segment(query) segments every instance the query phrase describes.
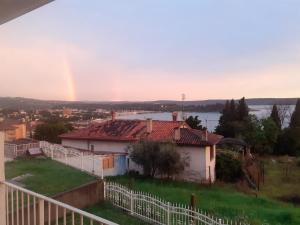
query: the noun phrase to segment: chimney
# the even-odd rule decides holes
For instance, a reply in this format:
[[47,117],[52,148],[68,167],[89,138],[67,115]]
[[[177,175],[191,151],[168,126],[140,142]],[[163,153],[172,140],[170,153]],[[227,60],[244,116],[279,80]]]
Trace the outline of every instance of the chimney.
[[111,112],[111,117],[112,121],[115,121],[116,117],[116,113],[113,109]]
[[152,119],[147,119],[147,133],[151,133],[152,131]]
[[205,140],[208,141],[208,132],[206,128],[205,131]]
[[175,123],[177,120],[178,113],[177,112],[173,112],[172,115],[172,119]]
[[180,126],[178,129],[177,127],[174,131],[174,139],[175,141],[179,141],[181,137],[180,130]]

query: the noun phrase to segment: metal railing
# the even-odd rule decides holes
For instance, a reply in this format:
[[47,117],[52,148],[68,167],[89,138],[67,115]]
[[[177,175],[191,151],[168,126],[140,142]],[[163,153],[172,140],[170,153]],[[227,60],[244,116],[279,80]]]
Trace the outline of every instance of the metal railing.
[[105,185],[105,199],[109,201],[114,205],[128,212],[132,215],[143,219],[149,222],[162,225],[172,225],[174,224],[183,225],[249,225],[248,223],[222,219],[196,208],[187,205],[170,203],[156,196],[138,191],[131,190],[126,187],[116,183],[108,182]]
[[112,222],[68,205],[34,192],[25,189],[5,181],[6,182],[1,183],[5,185],[5,191],[6,225],[56,225],[60,224],[67,225],[94,225],[98,224],[103,225],[118,225]]

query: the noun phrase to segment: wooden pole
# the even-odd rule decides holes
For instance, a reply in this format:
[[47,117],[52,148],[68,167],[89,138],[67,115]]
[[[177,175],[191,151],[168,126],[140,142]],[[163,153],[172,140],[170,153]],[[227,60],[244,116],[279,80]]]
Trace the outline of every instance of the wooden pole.
[[5,184],[1,183],[5,181],[5,171],[4,152],[4,133],[0,131],[0,224],[3,225],[1,224],[5,225],[6,223],[6,213],[5,189]]
[[192,210],[195,210],[196,206],[196,199],[195,194],[192,194],[191,197],[190,201],[190,205]]
[[259,192],[260,189],[260,171],[258,171],[257,178],[257,186]]
[[[193,212],[192,211],[192,216],[193,218],[195,214],[194,213],[194,212],[196,208],[196,199],[195,194],[193,194],[191,195],[190,204],[191,209]],[[194,219],[191,220],[192,224],[194,224]]]

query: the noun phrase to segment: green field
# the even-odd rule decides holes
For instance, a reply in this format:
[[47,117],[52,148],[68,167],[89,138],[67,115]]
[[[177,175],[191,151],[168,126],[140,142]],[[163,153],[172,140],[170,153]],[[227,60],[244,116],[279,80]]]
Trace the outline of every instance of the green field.
[[29,189],[47,196],[52,196],[56,194],[76,187],[96,179],[96,178],[85,173],[70,167],[54,161],[50,159],[38,159],[20,158],[20,159],[5,163],[6,180],[8,180],[26,174],[30,174],[19,182],[26,187],[25,188]]
[[[73,168],[52,160],[43,158],[44,159],[22,158],[11,162],[7,162],[5,165],[6,179],[8,180],[25,174],[29,174],[31,175],[21,180],[20,184],[25,186],[28,189],[44,195],[51,196],[71,189],[84,184],[93,180],[96,178],[85,173]],[[106,202],[84,210],[116,223],[127,225],[136,225],[147,224],[125,213],[121,210],[114,207]],[[89,222],[85,223],[89,225]]]
[[217,184],[211,187],[200,186],[196,184],[179,182],[175,182],[138,178],[133,180],[126,176],[109,178],[111,180],[125,185],[129,185],[135,189],[138,190],[151,193],[171,202],[189,204],[191,193],[195,194],[197,201],[197,206],[202,209],[212,213],[219,217],[242,221],[245,220],[251,222],[251,224],[294,225],[300,225],[300,208],[294,206],[290,204],[285,203],[263,196],[257,198],[253,196],[238,192],[233,185],[223,185]]
[[108,202],[104,202],[104,203],[99,204],[85,210],[91,213],[101,217],[119,224],[126,225],[146,225],[147,223],[136,218],[131,216],[120,209],[117,208]]
[[261,187],[260,193],[268,197],[274,198],[276,199],[284,197],[294,196],[297,195],[300,199],[300,165],[298,164],[300,159],[284,156],[286,157],[275,157],[264,159],[263,160],[266,169],[265,182]]
[[[108,179],[125,185],[129,185],[134,189],[151,193],[171,202],[178,203],[189,204],[191,194],[194,193],[196,197],[198,207],[220,217],[236,220],[246,220],[253,224],[296,225],[300,225],[300,208],[278,200],[280,197],[297,193],[300,193],[300,167],[294,162],[290,164],[288,177],[286,177],[286,164],[280,159],[276,159],[276,162],[267,160],[265,164],[266,170],[265,184],[261,188],[258,198],[252,195],[239,192],[235,185],[227,184],[216,184],[212,186],[203,186],[191,183],[177,182],[137,178],[133,179],[127,176],[114,177]],[[6,163],[6,177],[9,179],[26,174],[31,174],[20,182],[27,188],[36,192],[50,196],[62,192],[91,181],[96,178],[80,171],[48,159],[25,159],[27,158]],[[114,208],[110,203],[103,203],[90,208],[86,210],[104,218],[122,224],[146,224],[128,215],[121,210]]]

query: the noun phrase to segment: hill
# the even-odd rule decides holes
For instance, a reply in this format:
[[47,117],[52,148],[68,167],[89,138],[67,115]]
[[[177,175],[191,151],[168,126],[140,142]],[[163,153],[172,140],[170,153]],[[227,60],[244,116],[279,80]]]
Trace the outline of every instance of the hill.
[[[19,110],[21,109],[26,110],[38,109],[61,108],[65,107],[80,108],[104,108],[108,109],[141,110],[157,111],[161,109],[164,111],[180,110],[183,103],[187,110],[206,111],[220,111],[222,107],[226,100],[224,99],[203,100],[189,101],[183,101],[185,102],[170,100],[144,101],[68,101],[46,100],[41,100],[28,98],[16,97],[0,97],[0,108],[5,108]],[[281,104],[292,105],[296,103],[297,98],[253,98],[246,100],[248,105],[264,105]]]

